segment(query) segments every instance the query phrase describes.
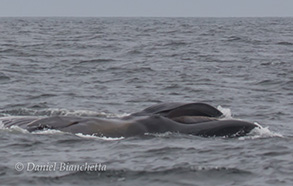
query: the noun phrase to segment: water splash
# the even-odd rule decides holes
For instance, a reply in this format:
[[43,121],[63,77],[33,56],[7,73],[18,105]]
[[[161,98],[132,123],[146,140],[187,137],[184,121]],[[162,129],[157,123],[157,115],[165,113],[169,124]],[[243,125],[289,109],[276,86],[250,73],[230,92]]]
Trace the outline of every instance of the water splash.
[[7,131],[13,133],[20,133],[27,134],[30,132],[18,126],[12,126],[8,128],[4,126],[4,125],[0,120],[0,130],[5,131]]
[[[35,134],[45,134],[43,135],[51,134],[55,134],[53,135],[58,134],[64,134],[67,132],[63,132],[59,130],[53,129],[45,129],[47,130],[34,131],[30,133]],[[70,132],[69,134],[71,134]]]
[[230,108],[225,108],[220,105],[216,108],[219,110],[223,113],[225,119],[232,119],[232,113]]
[[269,127],[262,127],[259,123],[255,122],[253,123],[259,127],[254,128],[248,135],[247,133],[247,136],[240,137],[239,140],[256,139],[261,138],[265,138],[278,137],[283,138],[284,136],[282,134],[275,132],[269,130]]
[[75,135],[83,138],[94,139],[96,139],[108,141],[116,141],[126,139],[123,137],[104,137],[106,136],[101,137],[92,135],[88,135],[80,133],[76,133]]
[[170,132],[166,132],[162,133],[144,133],[145,136],[151,136],[164,138],[162,137],[168,137],[172,135],[173,135],[178,133]]

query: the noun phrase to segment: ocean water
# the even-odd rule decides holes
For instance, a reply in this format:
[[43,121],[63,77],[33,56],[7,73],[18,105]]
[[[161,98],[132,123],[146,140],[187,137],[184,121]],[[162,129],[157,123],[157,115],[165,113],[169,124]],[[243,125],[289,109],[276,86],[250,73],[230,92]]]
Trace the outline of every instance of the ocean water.
[[[154,104],[165,102],[206,102],[224,111],[226,116],[259,123],[263,127],[242,138],[207,138],[173,133],[155,134],[129,138],[101,138],[77,134],[69,134],[53,130],[31,133],[16,127],[8,129],[0,126],[0,185],[52,185],[56,184],[65,185],[73,184],[82,185],[96,184],[107,185],[253,185],[293,185],[293,179],[293,31],[293,18],[0,18],[0,117],[74,115],[72,116],[120,117],[143,109]],[[97,170],[81,169],[88,165],[102,166]],[[73,170],[73,166],[82,168]]]

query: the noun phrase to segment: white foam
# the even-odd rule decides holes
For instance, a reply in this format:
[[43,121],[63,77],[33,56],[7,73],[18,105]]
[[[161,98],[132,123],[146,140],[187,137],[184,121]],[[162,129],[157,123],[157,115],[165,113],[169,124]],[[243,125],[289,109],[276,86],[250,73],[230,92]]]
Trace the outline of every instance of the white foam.
[[[48,113],[51,117],[53,115],[70,116],[84,116],[82,115],[91,116],[99,115],[101,114],[100,113],[92,111],[86,110],[74,110],[62,109],[54,108],[56,109],[50,108],[52,109],[47,109],[43,111],[46,112],[50,112]],[[101,115],[104,115],[103,112]]]
[[[259,127],[254,128],[250,133],[245,136],[239,138],[240,140],[251,139],[263,138],[276,137],[284,137],[283,135],[272,131],[270,131],[268,127],[262,127],[259,123],[255,122],[253,123]],[[223,113],[224,117],[222,120],[230,119],[239,120],[241,119],[233,118],[232,115],[231,109],[227,108],[223,108],[223,107],[219,105],[217,108],[219,110]]]
[[98,139],[108,141],[115,141],[125,139],[124,137],[104,137],[106,136],[101,137],[92,135],[88,135],[80,133],[76,133],[75,135],[83,138],[96,139]]
[[4,131],[6,131],[14,133],[14,132],[21,133],[25,133],[23,134],[30,133],[28,131],[20,127],[16,126],[12,126],[8,128],[3,126],[3,124],[2,124],[0,129]]
[[230,108],[224,108],[220,105],[216,108],[222,112],[226,120],[227,119],[232,119],[232,113]]
[[175,133],[171,132],[165,132],[163,133],[144,133],[144,135],[148,136],[163,137],[169,136]]
[[284,136],[282,134],[275,132],[269,130],[269,127],[262,127],[259,123],[255,122],[253,123],[259,126],[255,128],[249,133],[245,136],[239,138],[239,140],[253,139],[264,138],[278,137],[283,138]]
[[66,133],[59,130],[53,129],[45,129],[47,130],[34,131],[30,133],[35,134],[46,134],[44,135],[49,134],[64,134]]

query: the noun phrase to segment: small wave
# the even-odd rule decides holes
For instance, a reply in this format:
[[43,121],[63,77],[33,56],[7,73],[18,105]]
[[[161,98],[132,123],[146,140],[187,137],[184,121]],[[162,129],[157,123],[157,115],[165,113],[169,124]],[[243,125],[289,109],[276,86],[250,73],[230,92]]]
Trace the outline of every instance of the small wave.
[[231,41],[240,41],[244,39],[238,36],[230,36],[226,38],[226,41],[230,42]]
[[130,68],[129,71],[130,73],[134,71],[137,73],[141,73],[140,72],[142,73],[149,72],[155,72],[155,70],[150,67],[138,67],[140,68],[134,67],[136,68]]
[[181,86],[177,84],[169,84],[171,85],[167,85],[167,86],[163,88],[167,90],[170,89],[176,89],[181,88]]
[[[189,181],[197,186],[196,182],[201,183],[207,183],[211,178],[219,180],[216,181],[221,181],[218,177],[224,177],[229,178],[229,181],[233,180],[238,181],[244,176],[252,176],[255,174],[252,172],[236,168],[224,167],[202,167],[183,165],[179,166],[180,167],[175,166],[170,168],[168,167],[164,167],[152,168],[148,167],[148,170],[133,170],[128,168],[124,169],[112,169],[108,167],[106,172],[92,172],[90,173],[82,171],[71,172],[64,175],[54,177],[59,179],[57,180],[67,180],[65,181],[73,180],[77,181],[80,180],[103,181],[106,179],[108,183],[110,178],[112,184],[119,183],[126,181],[129,182],[129,180],[135,180],[140,182],[144,182],[146,177],[152,183],[156,180],[158,184],[155,185],[161,185],[162,181],[166,182],[167,181],[181,185],[186,185],[186,181]],[[49,178],[46,177],[42,177],[42,181]],[[167,174],[168,176],[166,181],[165,179]],[[186,179],[179,179],[183,177]],[[213,183],[207,184],[212,185]]]
[[289,46],[293,45],[293,43],[292,42],[288,42],[284,41],[283,42],[279,42],[276,44],[281,45],[285,45]]
[[163,44],[159,44],[166,47],[167,46],[175,46],[175,47],[188,45],[188,43],[184,41],[180,41],[170,40],[172,41],[167,41],[167,42]]
[[83,60],[79,62],[80,64],[87,63],[94,63],[109,62],[113,62],[116,60],[112,59],[101,59],[103,58],[99,59],[101,58],[97,59],[85,60]]
[[271,80],[269,79],[264,79],[266,80],[262,80],[255,83],[255,85],[267,86],[274,85],[279,85],[280,83],[281,82]]
[[9,81],[11,78],[5,74],[1,72],[0,73],[0,81]]
[[36,96],[30,96],[30,99],[42,99],[50,97],[54,97],[59,96],[57,94],[43,93],[45,94],[41,94]]
[[227,167],[211,166],[192,166],[189,168],[193,171],[219,171],[235,173],[250,173],[250,172],[242,170],[237,168]]
[[285,137],[281,134],[276,132],[270,131],[268,127],[263,127],[259,124],[257,122],[253,123],[255,124],[259,127],[254,128],[249,134],[246,135],[248,136],[239,137],[239,140],[256,139],[261,138],[266,138],[277,137],[281,138]]
[[137,49],[133,49],[131,50],[130,50],[126,53],[129,54],[133,54],[134,55],[143,53],[139,50]]

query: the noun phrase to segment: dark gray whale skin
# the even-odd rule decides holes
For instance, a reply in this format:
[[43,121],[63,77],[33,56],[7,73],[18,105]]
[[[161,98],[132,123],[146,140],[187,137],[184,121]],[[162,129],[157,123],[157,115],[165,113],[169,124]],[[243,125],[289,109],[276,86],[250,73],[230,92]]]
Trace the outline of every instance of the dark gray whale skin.
[[127,117],[115,119],[104,119],[92,117],[73,117],[65,116],[43,117],[31,117],[3,119],[1,120],[5,127],[9,127],[16,125],[31,132],[46,129],[55,129],[66,132],[75,133],[79,133],[87,135],[103,136],[108,137],[124,137],[139,136],[148,133],[160,133],[171,132],[201,136],[206,137],[220,136],[235,137],[246,135],[248,133],[257,126],[256,124],[238,120],[226,120],[220,119],[222,113],[215,108],[209,105],[200,103],[191,103],[187,104],[179,103],[169,103],[165,104],[161,104],[150,107],[140,112],[132,114]]
[[129,116],[129,117],[138,116],[144,116],[156,114],[171,118],[183,116],[198,116],[215,117],[219,117],[223,115],[223,113],[218,110],[210,105],[203,103],[188,103],[173,102],[169,103],[163,103],[154,105],[147,108],[139,112],[134,113]]

